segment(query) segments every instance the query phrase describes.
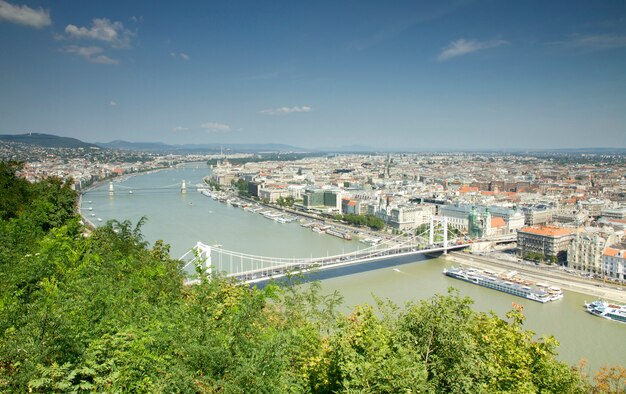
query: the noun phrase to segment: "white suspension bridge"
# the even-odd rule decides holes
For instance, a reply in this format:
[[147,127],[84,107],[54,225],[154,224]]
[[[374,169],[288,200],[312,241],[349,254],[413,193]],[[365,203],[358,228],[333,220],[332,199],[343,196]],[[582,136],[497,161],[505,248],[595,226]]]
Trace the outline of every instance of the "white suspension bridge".
[[119,192],[124,192],[132,194],[136,191],[161,192],[174,191],[179,191],[182,193],[186,193],[188,189],[198,190],[206,188],[208,185],[201,184],[191,185],[187,184],[185,180],[173,184],[155,187],[131,187],[121,184],[118,182],[109,181],[108,190],[92,190],[91,193],[107,193],[112,196]]
[[[421,234],[413,237],[400,236],[388,239],[364,249],[347,253],[323,257],[291,258],[262,256],[243,253],[224,249],[220,246],[210,246],[199,242],[179,259],[186,262],[183,269],[187,272],[199,266],[203,275],[211,276],[215,272],[238,280],[245,284],[252,284],[289,275],[326,270],[353,265],[362,264],[406,256],[425,254],[447,253],[448,251],[462,249],[470,245],[461,238],[448,239],[448,227],[447,218],[435,218],[431,219],[429,228]],[[193,283],[198,281],[197,277],[188,282]]]

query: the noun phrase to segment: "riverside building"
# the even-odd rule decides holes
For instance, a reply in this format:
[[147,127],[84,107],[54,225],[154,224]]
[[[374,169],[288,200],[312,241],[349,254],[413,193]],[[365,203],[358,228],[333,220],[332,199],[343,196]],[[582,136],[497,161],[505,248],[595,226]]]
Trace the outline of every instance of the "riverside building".
[[567,254],[568,266],[574,269],[591,274],[601,274],[603,269],[603,259],[604,249],[606,245],[606,239],[597,232],[585,232],[576,234],[569,245]]
[[602,275],[621,282],[626,282],[626,251],[625,249],[626,245],[621,244],[606,248],[603,257],[604,271]]
[[309,189],[302,194],[303,202],[303,207],[308,210],[341,211],[341,192],[337,190]]
[[567,260],[567,251],[570,243],[573,237],[573,231],[570,229],[548,226],[534,226],[532,227],[525,227],[519,230],[517,234],[517,241],[518,253],[523,257],[530,253],[537,253],[549,258],[550,257],[556,258],[558,262],[563,262]]
[[393,228],[403,230],[415,228],[423,224],[430,223],[430,219],[433,214],[431,206],[419,205],[400,205],[390,210],[390,214],[387,218],[388,224]]
[[500,234],[512,233],[524,226],[524,215],[516,209],[511,209],[498,206],[492,206],[488,207],[463,204],[450,204],[441,206],[440,215],[448,218],[448,223],[455,228],[463,232],[467,232],[473,237],[479,237]]

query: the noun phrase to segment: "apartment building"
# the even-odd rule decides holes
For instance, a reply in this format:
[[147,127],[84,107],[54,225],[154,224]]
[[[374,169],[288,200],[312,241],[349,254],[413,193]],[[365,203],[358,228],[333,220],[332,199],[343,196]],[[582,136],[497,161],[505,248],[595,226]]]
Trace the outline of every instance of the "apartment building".
[[601,212],[601,216],[604,218],[622,220],[626,220],[626,207],[621,207],[619,208],[611,208],[603,209]]
[[532,227],[525,227],[519,230],[517,234],[517,242],[518,252],[520,256],[524,256],[530,253],[536,253],[541,254],[547,257],[556,257],[558,262],[565,262],[567,259],[567,252],[569,245],[573,238],[573,230],[550,226],[534,226]]
[[523,210],[525,217],[525,224],[529,226],[535,226],[548,224],[552,221],[553,215],[555,210],[551,206],[540,204],[535,206],[531,207],[524,208]]
[[618,245],[616,246],[608,247],[605,249],[603,257],[604,269],[603,275],[609,278],[622,282],[626,281],[626,252],[625,245]]
[[574,269],[593,274],[600,274],[603,269],[603,255],[606,244],[606,239],[596,232],[583,232],[575,235],[569,245],[567,254],[568,266]]
[[429,222],[432,215],[432,210],[430,206],[410,205],[400,205],[390,210],[390,214],[387,218],[388,223],[391,227],[402,230],[407,229],[415,228],[421,225]]

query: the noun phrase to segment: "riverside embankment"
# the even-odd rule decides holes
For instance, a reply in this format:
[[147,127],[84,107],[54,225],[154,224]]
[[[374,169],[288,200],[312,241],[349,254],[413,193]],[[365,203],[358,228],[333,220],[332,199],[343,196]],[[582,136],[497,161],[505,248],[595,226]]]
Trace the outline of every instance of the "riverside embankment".
[[626,303],[626,292],[623,288],[613,284],[608,284],[601,281],[583,278],[554,269],[550,269],[547,267],[538,267],[525,264],[521,264],[484,256],[479,256],[462,252],[452,252],[442,258],[452,263],[470,266],[481,269],[489,269],[512,270],[518,271],[521,275],[532,280],[544,282],[561,288],[567,290],[588,295],[593,297],[606,299],[622,303]]

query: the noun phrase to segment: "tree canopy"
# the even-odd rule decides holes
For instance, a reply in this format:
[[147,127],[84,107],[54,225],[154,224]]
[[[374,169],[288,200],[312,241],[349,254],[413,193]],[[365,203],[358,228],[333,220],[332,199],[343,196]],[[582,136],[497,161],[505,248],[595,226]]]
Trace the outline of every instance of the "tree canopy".
[[384,228],[385,225],[383,219],[377,217],[372,215],[346,214],[333,215],[333,219],[346,222],[353,225],[360,226],[366,226],[376,230],[380,230]]

